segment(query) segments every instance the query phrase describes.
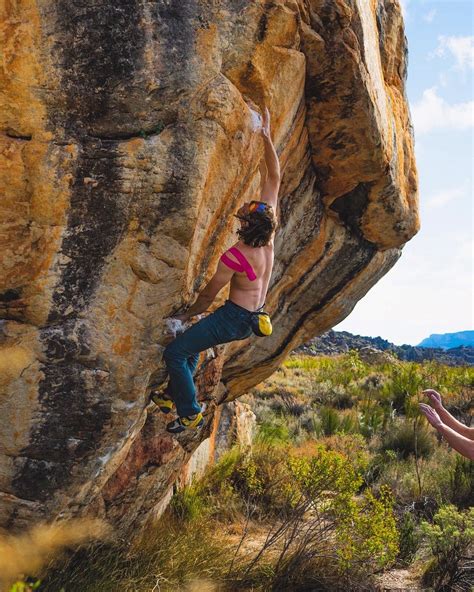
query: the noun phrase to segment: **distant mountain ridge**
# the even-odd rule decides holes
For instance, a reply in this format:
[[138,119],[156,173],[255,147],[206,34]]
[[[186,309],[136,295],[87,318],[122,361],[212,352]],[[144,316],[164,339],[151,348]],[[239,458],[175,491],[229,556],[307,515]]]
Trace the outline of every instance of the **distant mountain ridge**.
[[474,331],[471,330],[452,333],[438,334],[433,334],[421,341],[417,347],[424,347],[448,349],[464,346],[474,347]]
[[380,337],[366,337],[349,333],[344,331],[338,332],[331,330],[326,333],[313,339],[294,351],[311,355],[333,355],[354,350],[373,349],[389,353],[401,360],[420,362],[426,360],[435,360],[443,364],[454,366],[468,365],[474,367],[474,346],[464,346],[448,349],[413,346],[407,345],[397,346]]

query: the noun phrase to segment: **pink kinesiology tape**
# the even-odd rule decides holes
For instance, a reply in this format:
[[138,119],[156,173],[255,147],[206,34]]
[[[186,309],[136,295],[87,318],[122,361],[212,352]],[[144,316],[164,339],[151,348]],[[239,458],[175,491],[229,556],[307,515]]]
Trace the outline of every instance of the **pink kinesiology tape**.
[[253,281],[257,279],[257,277],[252,267],[243,254],[235,247],[233,247],[228,250],[228,252],[235,256],[238,261],[238,263],[228,257],[225,252],[221,257],[221,261],[230,268],[234,270],[239,272],[246,273],[249,280]]

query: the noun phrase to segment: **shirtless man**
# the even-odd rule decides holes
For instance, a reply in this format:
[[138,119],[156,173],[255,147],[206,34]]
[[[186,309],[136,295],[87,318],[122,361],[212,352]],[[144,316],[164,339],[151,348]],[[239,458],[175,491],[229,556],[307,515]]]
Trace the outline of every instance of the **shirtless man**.
[[278,157],[271,139],[269,110],[265,109],[262,130],[265,166],[260,167],[262,181],[260,199],[242,205],[236,215],[240,222],[240,228],[237,232],[239,239],[237,243],[222,255],[215,274],[199,295],[195,303],[183,314],[175,315],[174,318],[185,322],[195,316],[208,310],[223,287],[230,283],[229,299],[223,305],[178,336],[165,349],[164,356],[169,376],[169,385],[166,393],[152,393],[152,399],[165,414],[176,408],[178,418],[167,425],[167,430],[172,433],[179,433],[187,429],[199,429],[204,423],[201,407],[197,401],[193,377],[198,361],[200,352],[216,345],[247,338],[252,334],[251,322],[256,313],[263,308],[273,266],[274,254],[273,237],[277,222],[276,215],[280,182],[280,169]]

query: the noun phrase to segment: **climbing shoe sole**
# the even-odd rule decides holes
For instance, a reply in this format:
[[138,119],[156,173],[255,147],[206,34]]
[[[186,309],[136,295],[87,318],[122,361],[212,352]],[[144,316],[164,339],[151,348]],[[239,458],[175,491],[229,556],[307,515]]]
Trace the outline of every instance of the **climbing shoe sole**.
[[193,420],[186,417],[179,417],[175,420],[167,424],[166,429],[169,433],[177,434],[181,433],[185,431],[195,431],[199,430],[203,427],[204,423],[204,417],[200,411]]

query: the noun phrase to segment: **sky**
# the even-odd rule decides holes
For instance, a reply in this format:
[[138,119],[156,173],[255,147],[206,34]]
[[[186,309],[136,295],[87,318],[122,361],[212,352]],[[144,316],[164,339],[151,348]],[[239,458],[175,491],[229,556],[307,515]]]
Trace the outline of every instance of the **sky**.
[[421,230],[404,248],[401,258],[356,306],[350,315],[334,329],[369,336],[380,336],[398,345],[405,343],[415,345],[432,333],[447,333],[472,329],[474,316],[473,261],[474,244],[473,233],[474,91],[473,81],[474,59],[474,0],[403,0],[402,4],[409,53],[407,92],[415,133],[415,149],[419,180]]

